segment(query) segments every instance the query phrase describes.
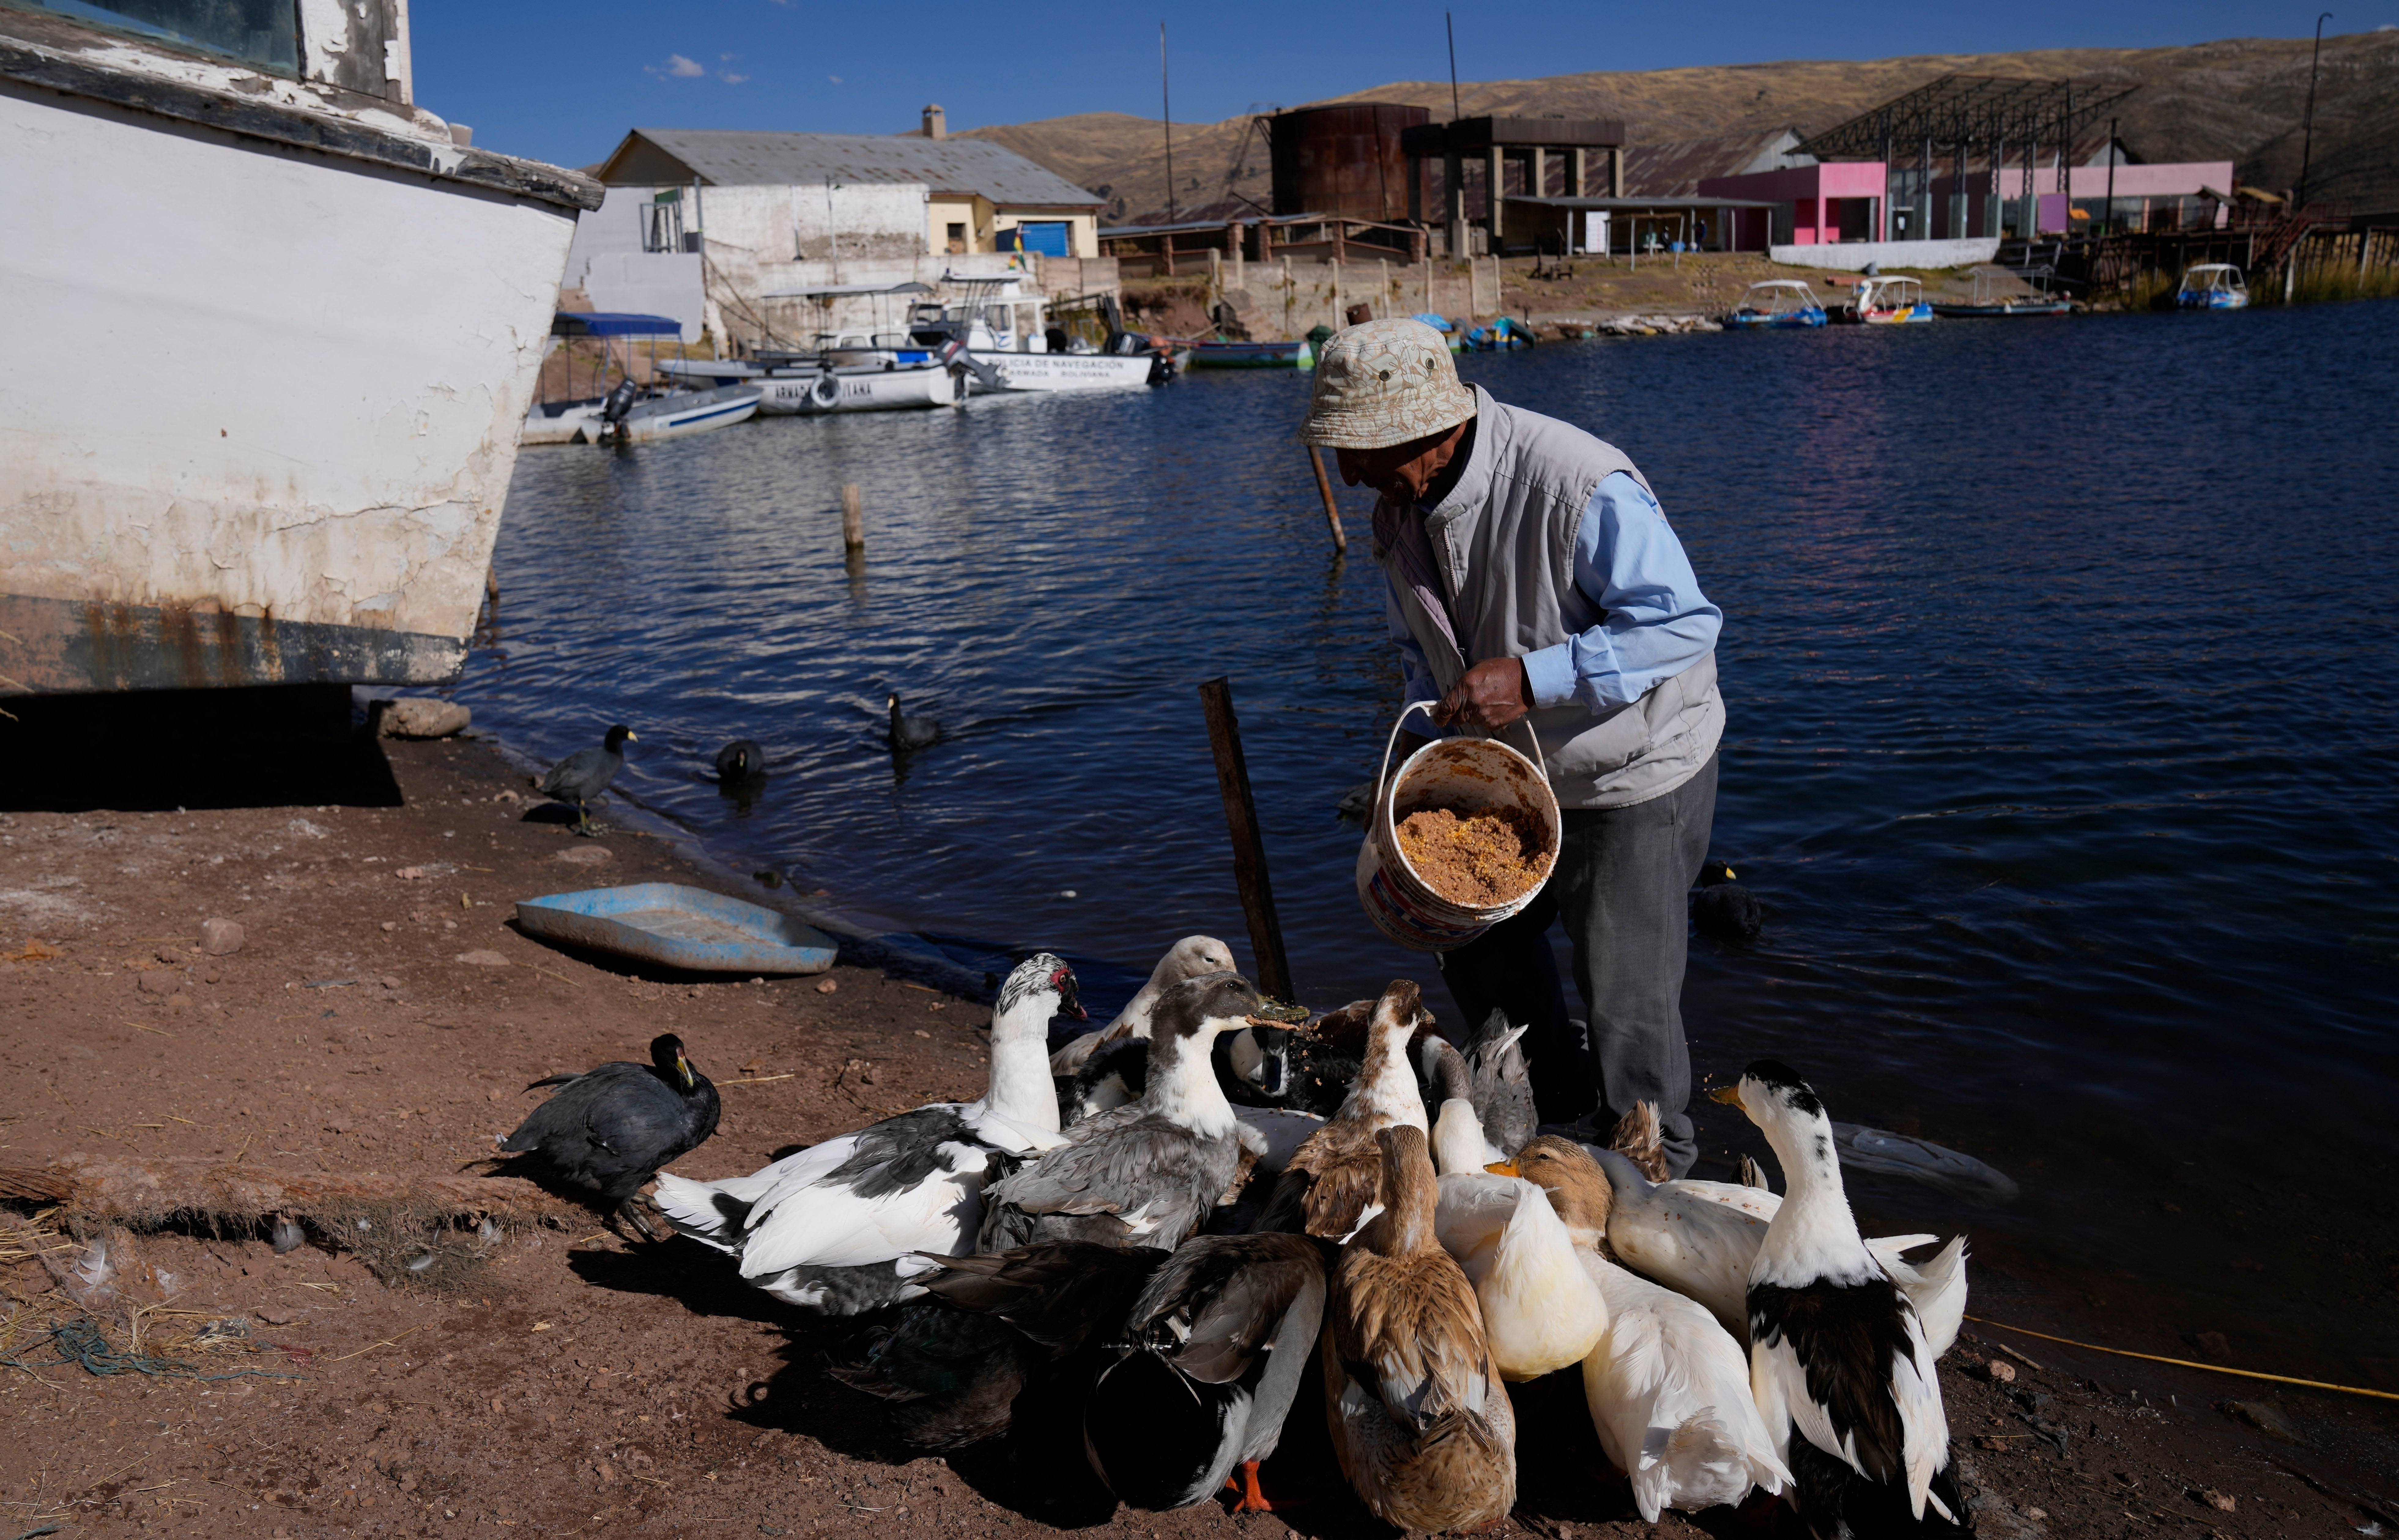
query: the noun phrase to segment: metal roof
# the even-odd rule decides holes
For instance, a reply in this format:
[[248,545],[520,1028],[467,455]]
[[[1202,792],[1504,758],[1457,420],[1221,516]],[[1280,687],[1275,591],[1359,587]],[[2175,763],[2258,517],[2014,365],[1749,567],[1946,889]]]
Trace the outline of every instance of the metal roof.
[[651,183],[661,155],[688,173],[690,180],[708,185],[819,185],[835,182],[922,183],[937,193],[971,193],[1000,206],[1098,207],[1104,200],[1001,144],[972,139],[930,140],[915,135],[852,135],[740,130],[634,128],[600,169],[603,182]]
[[1920,146],[1929,140],[1936,155],[1953,155],[1958,146],[1999,141],[2013,148],[2031,139],[2044,144],[2072,137],[2139,87],[2106,82],[2085,85],[2079,94],[2075,83],[2066,80],[1953,74],[1944,76],[1802,142],[1796,152],[1823,160],[1905,160],[1921,157]]
[[1530,196],[1509,195],[1504,201],[1511,205],[1525,205],[1573,210],[1703,209],[1763,209],[1782,207],[1775,201],[1700,196],[1672,197]]

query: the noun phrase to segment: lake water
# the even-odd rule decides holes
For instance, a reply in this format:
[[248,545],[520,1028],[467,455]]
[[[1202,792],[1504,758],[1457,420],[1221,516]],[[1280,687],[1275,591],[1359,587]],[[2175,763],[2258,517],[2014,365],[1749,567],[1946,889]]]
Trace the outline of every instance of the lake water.
[[[2399,655],[2392,618],[2399,597],[2399,304],[2370,304],[2196,317],[2141,316],[1563,344],[1460,363],[1498,398],[1588,426],[1640,463],[1728,620],[1719,656],[1729,713],[1715,842],[1769,911],[1755,946],[1694,942],[1685,1005],[1697,1070],[1721,1080],[1768,1052],[1808,1073],[1839,1118],[1918,1133],[1989,1159],[2024,1186],[2017,1205],[1976,1209],[1886,1178],[1852,1179],[1870,1223],[1974,1235],[1977,1315],[2040,1305],[2124,1347],[2189,1357],[2189,1335],[2220,1330],[2242,1366],[2399,1389],[2399,1246],[2386,1219],[2399,1061]],[[1372,775],[1397,698],[1360,493],[1346,493],[1351,555],[1335,559],[1294,430],[1306,376],[1203,373],[1134,394],[978,399],[967,411],[776,420],[630,453],[535,449],[520,459],[496,561],[505,602],[458,690],[483,729],[546,761],[625,721],[641,735],[618,788],[743,869],[772,864],[857,918],[928,936],[977,966],[1037,945],[1076,958],[1105,1014],[1175,937],[1206,930],[1250,955],[1195,685],[1231,676],[1298,993],[1325,1007],[1433,970],[1370,928],[1349,888],[1359,833],[1334,814],[1342,790]],[[733,736],[766,745],[774,778],[747,804],[719,793],[707,766]],[[880,742],[892,690],[947,736],[902,766]],[[1764,1147],[1730,1109],[1699,1105],[1708,1154]],[[837,489],[864,489],[867,558],[844,562]]]

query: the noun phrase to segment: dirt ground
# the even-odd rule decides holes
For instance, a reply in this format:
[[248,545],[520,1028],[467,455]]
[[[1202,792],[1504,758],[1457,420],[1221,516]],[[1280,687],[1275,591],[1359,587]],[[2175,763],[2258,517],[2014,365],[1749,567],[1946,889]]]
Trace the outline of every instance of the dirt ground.
[[[113,1247],[121,1305],[100,1313],[113,1348],[189,1365],[184,1374],[96,1374],[62,1357],[50,1328],[83,1317],[33,1251],[67,1246],[64,1216],[22,1200],[1,1211],[0,1540],[56,1525],[67,1536],[548,1533],[822,1534],[1355,1535],[1381,1532],[1341,1486],[1306,1394],[1266,1486],[1298,1505],[1267,1516],[1123,1510],[1081,1470],[1077,1430],[1058,1425],[943,1462],[898,1444],[874,1402],[829,1382],[820,1363],[847,1329],[802,1317],[739,1282],[726,1261],[689,1242],[628,1242],[591,1214],[454,1245],[432,1279],[380,1279],[335,1233],[278,1256],[261,1233],[186,1222]],[[490,1170],[491,1144],[534,1104],[528,1080],[644,1052],[649,1036],[673,1029],[724,1091],[722,1128],[677,1169],[720,1177],[920,1101],[980,1093],[987,1006],[858,966],[818,978],[700,981],[600,966],[518,933],[512,899],[577,886],[671,878],[771,901],[777,895],[634,832],[582,840],[528,812],[522,777],[487,745],[389,744],[390,782],[404,804],[0,815],[1,1183],[72,1155],[235,1175],[343,1173],[417,1180]],[[2372,1404],[2298,1393],[2262,1396],[2280,1439],[2215,1409],[2256,1385],[2019,1340],[2014,1355],[1962,1341],[1943,1371],[1957,1448],[1985,1535],[2339,1535],[2399,1530],[2392,1419]],[[1563,1540],[1647,1532],[1607,1471],[1570,1373],[1518,1388],[1522,1503],[1509,1528]],[[1790,1515],[1765,1504],[1661,1523],[1664,1534],[1792,1533]],[[213,956],[197,944],[205,920],[240,925],[240,950]]]

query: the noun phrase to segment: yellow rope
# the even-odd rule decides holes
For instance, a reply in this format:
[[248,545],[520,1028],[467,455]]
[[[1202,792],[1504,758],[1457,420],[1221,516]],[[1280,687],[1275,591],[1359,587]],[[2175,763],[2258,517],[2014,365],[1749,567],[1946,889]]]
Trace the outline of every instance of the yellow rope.
[[1967,1315],[1964,1319],[2032,1337],[2102,1353],[2248,1378],[2399,1401],[2399,1393],[2308,1380],[2102,1346],[2000,1323]]

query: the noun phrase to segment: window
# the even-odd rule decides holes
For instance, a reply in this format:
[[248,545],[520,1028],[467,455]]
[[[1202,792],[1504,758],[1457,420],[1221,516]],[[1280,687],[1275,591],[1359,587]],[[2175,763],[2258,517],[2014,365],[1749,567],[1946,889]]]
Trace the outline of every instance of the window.
[[297,8],[292,0],[111,0],[107,5],[81,3],[77,0],[0,0],[0,4],[53,14],[90,26],[129,34],[181,49],[220,55],[288,74],[298,74],[299,60]]
[[952,254],[964,254],[968,252],[967,225],[964,222],[953,222],[946,224],[947,251]]
[[681,190],[677,188],[656,193],[649,204],[642,206],[643,232],[643,248],[645,252],[678,252],[686,250],[682,217]]

